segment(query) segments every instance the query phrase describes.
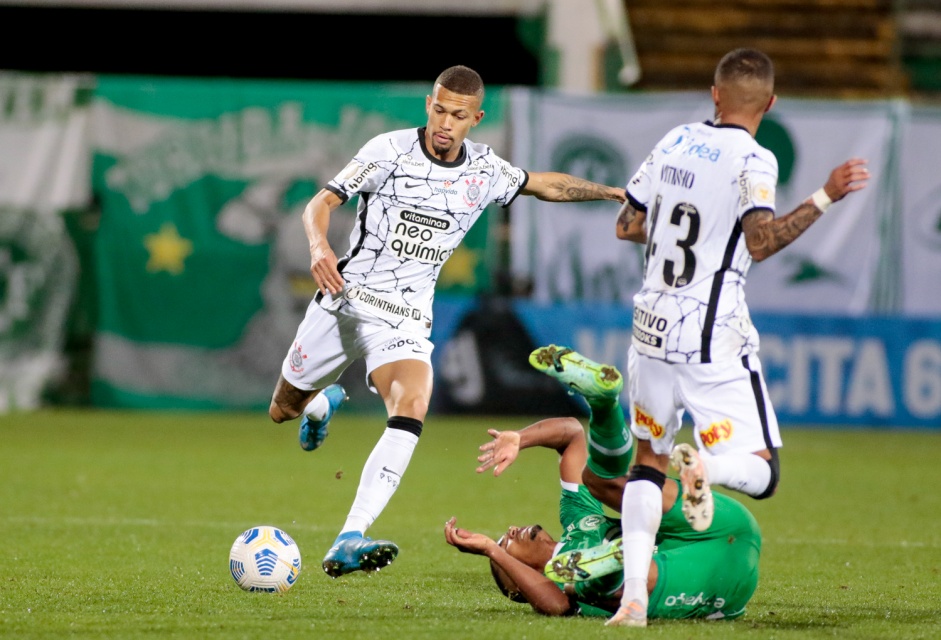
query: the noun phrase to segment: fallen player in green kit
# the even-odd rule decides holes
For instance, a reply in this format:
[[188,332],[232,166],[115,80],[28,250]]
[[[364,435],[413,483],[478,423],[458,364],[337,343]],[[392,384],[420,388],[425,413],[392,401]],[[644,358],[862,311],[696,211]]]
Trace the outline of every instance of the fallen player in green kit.
[[[485,535],[457,527],[455,517],[445,524],[446,541],[461,551],[489,557],[494,579],[503,593],[515,601],[529,603],[536,612],[546,615],[583,615],[612,616],[620,606],[623,571],[619,520],[606,515],[603,504],[618,510],[631,458],[632,442],[618,399],[624,383],[620,373],[612,366],[598,364],[571,350],[555,353],[553,367],[538,362],[546,356],[546,348],[536,350],[529,360],[536,368],[556,378],[585,397],[591,410],[587,444],[584,429],[576,418],[549,418],[515,431],[488,431],[493,440],[481,446],[479,473],[492,468],[498,476],[511,465],[522,448],[545,447],[557,450],[561,456],[559,465],[562,488],[559,511],[562,536],[558,541],[539,525],[511,526],[496,542]],[[731,619],[741,616],[757,585],[761,535],[755,518],[739,501],[715,492],[713,522],[706,531],[694,531],[682,513],[680,482],[668,478],[663,490],[662,507],[663,515],[648,573],[648,619],[681,618]]]

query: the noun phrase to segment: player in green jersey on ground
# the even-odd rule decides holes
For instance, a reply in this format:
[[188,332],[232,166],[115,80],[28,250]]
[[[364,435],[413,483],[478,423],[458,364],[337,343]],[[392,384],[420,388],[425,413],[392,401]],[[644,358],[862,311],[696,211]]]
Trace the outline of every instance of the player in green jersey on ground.
[[[583,427],[576,418],[549,418],[517,431],[488,431],[493,440],[481,446],[479,473],[492,468],[498,477],[513,463],[521,449],[540,446],[559,451],[562,492],[559,513],[562,534],[558,541],[539,525],[511,526],[496,542],[486,535],[458,528],[454,517],[445,524],[446,541],[463,552],[488,556],[494,578],[503,593],[517,602],[528,602],[536,612],[547,615],[612,615],[619,608],[622,582],[619,518],[606,515],[603,504],[618,510],[631,458],[632,442],[618,399],[624,382],[616,368],[594,362],[566,348],[544,347],[533,352],[530,361],[536,368],[556,378],[585,397],[591,410],[587,446]],[[648,576],[648,618],[689,618],[730,619],[741,616],[757,585],[761,535],[756,520],[742,504],[727,496],[716,493],[713,525],[704,532],[693,531],[682,513],[679,482],[671,479],[665,486],[661,505],[663,516]]]

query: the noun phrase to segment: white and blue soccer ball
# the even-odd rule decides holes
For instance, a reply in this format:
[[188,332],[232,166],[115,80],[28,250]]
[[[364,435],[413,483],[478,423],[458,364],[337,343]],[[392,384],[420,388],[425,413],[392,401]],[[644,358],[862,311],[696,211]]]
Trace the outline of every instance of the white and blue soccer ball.
[[301,570],[301,554],[295,541],[284,531],[274,526],[263,525],[250,528],[237,537],[230,550],[229,563],[231,576],[244,591],[285,592],[295,584]]

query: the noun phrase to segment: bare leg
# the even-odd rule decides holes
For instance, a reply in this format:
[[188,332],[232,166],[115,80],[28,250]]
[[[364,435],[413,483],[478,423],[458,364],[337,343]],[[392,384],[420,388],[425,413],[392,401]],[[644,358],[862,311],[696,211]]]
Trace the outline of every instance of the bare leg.
[[279,424],[287,420],[292,420],[297,418],[312,399],[318,394],[321,390],[302,390],[295,387],[284,379],[280,374],[269,407],[269,415],[274,422]]

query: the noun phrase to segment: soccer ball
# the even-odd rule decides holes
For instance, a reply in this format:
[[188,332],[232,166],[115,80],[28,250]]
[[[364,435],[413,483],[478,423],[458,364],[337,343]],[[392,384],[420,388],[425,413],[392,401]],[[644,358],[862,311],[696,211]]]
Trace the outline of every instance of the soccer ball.
[[285,531],[272,526],[263,525],[250,528],[237,537],[230,550],[229,563],[231,576],[241,588],[246,591],[285,592],[293,586],[297,579],[301,569],[301,556],[297,544]]

